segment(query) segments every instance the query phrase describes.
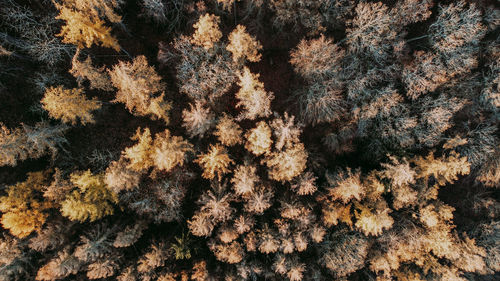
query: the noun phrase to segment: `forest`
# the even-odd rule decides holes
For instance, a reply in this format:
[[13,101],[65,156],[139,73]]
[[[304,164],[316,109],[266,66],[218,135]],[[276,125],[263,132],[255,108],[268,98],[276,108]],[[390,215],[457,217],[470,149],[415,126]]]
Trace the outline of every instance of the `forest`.
[[294,281],[491,281],[500,280],[500,8],[498,0],[0,0],[0,281],[50,280],[185,281],[287,280]]

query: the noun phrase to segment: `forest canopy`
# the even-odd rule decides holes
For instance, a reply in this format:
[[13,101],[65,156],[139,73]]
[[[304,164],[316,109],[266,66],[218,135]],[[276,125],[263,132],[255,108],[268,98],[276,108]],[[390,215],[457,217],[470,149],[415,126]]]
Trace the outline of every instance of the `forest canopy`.
[[42,280],[195,281],[270,280],[311,281],[334,280],[435,280],[470,281],[500,280],[500,9],[496,0],[443,0],[0,0],[0,277],[0,281]]

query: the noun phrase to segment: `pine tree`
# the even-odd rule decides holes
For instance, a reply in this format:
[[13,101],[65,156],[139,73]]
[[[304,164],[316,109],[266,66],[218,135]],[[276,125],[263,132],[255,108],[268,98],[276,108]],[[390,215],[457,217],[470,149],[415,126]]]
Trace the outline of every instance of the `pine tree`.
[[72,89],[65,89],[61,86],[57,87],[58,88],[52,87],[47,89],[44,97],[41,101],[43,108],[48,111],[50,116],[56,119],[60,119],[65,123],[70,123],[74,126],[78,120],[84,125],[88,123],[93,123],[95,122],[91,113],[92,111],[99,110],[101,106],[100,102],[95,98],[88,100],[83,94],[83,89],[76,88]]

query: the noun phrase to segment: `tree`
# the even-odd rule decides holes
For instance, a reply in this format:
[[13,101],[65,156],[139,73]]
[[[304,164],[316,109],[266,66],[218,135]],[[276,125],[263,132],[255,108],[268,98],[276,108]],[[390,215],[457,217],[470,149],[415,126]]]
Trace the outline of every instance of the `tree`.
[[347,42],[349,46],[349,50],[354,53],[362,54],[372,58],[377,62],[382,63],[388,58],[393,46],[394,42],[401,34],[395,25],[394,20],[391,16],[389,8],[381,2],[359,2],[355,9],[355,17],[347,22],[348,26],[347,31]]
[[104,216],[114,214],[113,204],[118,204],[118,199],[116,194],[109,190],[104,182],[104,175],[100,174],[94,175],[88,170],[84,172],[72,172],[70,179],[71,181],[78,189],[69,194],[61,204],[61,213],[70,219],[82,222],[87,221],[94,221],[100,219]]
[[211,49],[214,45],[214,43],[218,42],[222,36],[222,34],[219,29],[218,25],[220,22],[220,18],[217,16],[209,14],[201,15],[197,23],[194,24],[195,32],[192,37],[191,42],[196,45],[204,48],[207,50]]
[[236,195],[241,195],[243,196],[250,193],[254,192],[256,186],[259,181],[259,178],[256,173],[257,170],[255,166],[251,165],[240,165],[235,169],[233,179],[232,177],[231,182]]
[[80,87],[82,87],[82,82],[85,80],[89,81],[90,89],[98,89],[106,91],[112,91],[113,89],[109,75],[105,70],[104,67],[98,68],[93,65],[90,56],[87,56],[87,59],[84,61],[78,61],[79,49],[73,57],[72,62],[72,67],[69,71],[77,80]]
[[167,63],[171,59],[179,57],[180,61],[176,66],[177,74],[176,78],[179,84],[179,91],[195,101],[203,100],[212,101],[226,93],[232,86],[236,78],[236,64],[233,63],[230,52],[223,48],[224,43],[217,43],[213,49],[207,50],[192,43],[189,37],[185,36],[181,36],[173,41],[172,47],[176,50],[174,54],[167,48],[160,46],[159,60]]
[[182,126],[186,128],[191,138],[195,136],[203,137],[206,131],[208,131],[214,122],[215,118],[214,114],[210,110],[210,108],[206,107],[202,102],[196,101],[194,105],[190,104],[190,110],[184,109],[182,113],[183,121]]
[[269,169],[268,173],[270,178],[280,182],[291,181],[295,177],[302,173],[306,167],[307,159],[308,155],[304,148],[304,145],[301,143],[295,143],[294,145],[288,146],[282,151],[275,152],[271,152],[264,160]]
[[222,175],[229,172],[228,166],[234,163],[230,158],[226,152],[225,148],[219,144],[214,145],[210,145],[209,151],[205,154],[201,154],[194,162],[198,163],[204,170],[202,176],[207,179],[213,179],[217,173],[218,181],[221,181]]
[[236,106],[244,108],[239,117],[241,119],[250,119],[252,120],[258,117],[268,117],[271,113],[271,102],[274,98],[273,92],[266,92],[264,88],[264,84],[258,80],[260,74],[252,74],[248,68],[244,66],[243,72],[238,75],[239,80],[238,84],[240,88],[236,95],[239,100]]
[[295,72],[308,79],[319,78],[326,76],[336,75],[336,73],[342,69],[341,62],[345,55],[345,51],[337,45],[333,43],[333,39],[328,39],[322,34],[319,38],[308,40],[302,39],[295,49],[290,52],[290,62],[294,67]]
[[116,39],[111,34],[111,29],[105,26],[104,25],[104,21],[96,17],[88,17],[88,14],[63,5],[55,4],[59,11],[59,15],[55,18],[66,21],[66,25],[62,27],[61,32],[57,36],[63,37],[63,42],[73,44],[79,48],[90,47],[94,44],[100,45],[104,47],[109,47],[115,49],[116,51],[120,51],[120,47]]
[[296,125],[294,122],[295,116],[289,116],[287,112],[285,112],[283,118],[277,117],[270,122],[270,126],[276,139],[275,145],[275,149],[280,150],[284,147],[289,147],[294,144],[299,142],[299,137],[302,131],[300,128],[300,125]]
[[60,119],[65,123],[70,123],[74,126],[78,120],[84,125],[88,123],[93,123],[95,122],[91,113],[92,111],[99,110],[101,106],[100,102],[95,98],[88,100],[83,94],[83,89],[76,88],[72,89],[65,89],[61,86],[57,87],[58,88],[51,87],[46,90],[44,98],[41,101],[43,108],[48,111],[50,116],[56,119]]
[[233,57],[233,61],[236,63],[242,60],[247,60],[253,62],[257,62],[261,60],[261,56],[258,52],[262,49],[262,45],[253,37],[248,34],[246,30],[245,26],[239,25],[228,35],[229,43],[226,48],[227,50],[231,52]]
[[228,146],[232,146],[243,142],[242,136],[242,130],[240,126],[236,123],[232,117],[224,113],[217,123],[216,130],[214,134],[218,139],[221,144]]
[[272,142],[271,137],[271,130],[269,126],[264,121],[260,121],[255,128],[248,131],[245,135],[247,141],[245,144],[245,148],[249,151],[258,156],[260,155],[269,153],[271,146]]
[[0,165],[6,165],[15,166],[18,160],[24,161],[28,158],[40,158],[48,152],[51,152],[53,159],[58,152],[58,148],[61,148],[67,141],[63,134],[67,127],[62,125],[56,126],[51,126],[45,122],[39,122],[34,127],[22,124],[22,128],[17,128],[12,131],[6,128],[4,125],[0,123]]
[[433,152],[429,153],[425,158],[421,156],[416,157],[413,161],[415,163],[417,176],[420,178],[428,178],[432,175],[439,185],[443,185],[447,183],[452,183],[458,179],[457,175],[467,175],[470,171],[470,165],[467,161],[467,157],[460,157],[456,152],[452,151],[449,156],[443,156],[437,159],[434,156]]
[[342,94],[342,89],[336,84],[334,84],[330,81],[316,81],[300,90],[298,94],[298,103],[299,103],[302,120],[306,123],[314,125],[325,122],[333,122],[338,120],[343,116],[346,105],[345,100]]
[[327,189],[328,195],[332,197],[333,200],[341,200],[344,204],[349,202],[352,199],[361,200],[365,193],[365,188],[361,181],[361,173],[359,169],[353,172],[349,167],[345,170],[339,170],[334,174],[326,173],[327,184],[328,182]]
[[171,136],[168,129],[164,131],[155,135],[155,139],[153,145],[153,151],[151,156],[154,164],[157,169],[162,170],[169,171],[173,169],[176,165],[183,166],[186,157],[186,153],[193,151],[193,146],[189,142],[178,136]]
[[47,210],[53,206],[50,201],[46,201],[37,196],[44,188],[48,183],[48,172],[37,172],[33,173],[28,173],[28,178],[24,181],[8,187],[7,192],[7,196],[0,197],[0,210],[4,213],[1,218],[2,226],[14,235],[20,238],[24,238],[34,231],[40,231],[48,216]]
[[325,267],[337,276],[340,277],[344,277],[357,270],[363,266],[368,255],[369,245],[369,241],[364,237],[356,233],[350,233],[344,230],[335,232],[332,235],[324,245],[324,253],[321,260]]
[[127,158],[130,163],[126,167],[138,172],[141,172],[150,168],[154,164],[151,158],[152,148],[152,144],[153,142],[149,128],[145,128],[143,132],[138,128],[135,135],[130,139],[138,141],[136,142],[138,143],[131,147],[126,148],[123,152],[123,157]]
[[134,170],[128,167],[128,163],[124,157],[122,157],[117,161],[113,161],[105,171],[104,181],[108,187],[111,191],[117,194],[121,191],[124,190],[128,191],[138,187],[141,177],[141,173]]
[[132,113],[141,116],[151,115],[156,119],[163,119],[168,125],[169,119],[169,111],[171,108],[171,103],[164,100],[164,96],[165,84],[161,82],[161,77],[158,75],[153,67],[149,66],[145,56],[136,56],[132,62],[133,63],[121,61],[110,70],[108,70],[113,84],[118,90],[116,98],[113,102],[117,102],[124,103],[128,110]]

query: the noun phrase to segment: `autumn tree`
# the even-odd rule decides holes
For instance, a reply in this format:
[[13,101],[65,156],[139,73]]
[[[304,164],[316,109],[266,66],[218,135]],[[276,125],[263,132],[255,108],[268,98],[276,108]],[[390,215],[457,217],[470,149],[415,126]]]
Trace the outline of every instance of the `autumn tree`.
[[95,122],[91,113],[93,111],[98,110],[102,107],[100,103],[96,98],[88,99],[83,95],[83,89],[76,88],[74,89],[65,89],[61,86],[56,88],[52,87],[47,89],[44,97],[41,101],[43,108],[48,111],[50,116],[53,118],[60,119],[65,123],[70,123],[74,126],[78,120],[84,125],[88,123],[93,123]]
[[195,32],[192,37],[191,42],[196,45],[203,47],[207,50],[211,49],[214,45],[214,43],[218,42],[222,36],[222,34],[218,26],[220,22],[220,17],[210,14],[206,14],[201,16],[200,17],[197,23],[194,24]]
[[0,145],[0,165],[6,165],[15,166],[19,160],[22,161],[31,158],[39,158],[49,152],[50,152],[54,158],[57,153],[67,141],[63,134],[67,128],[66,126],[51,126],[45,122],[41,122],[33,126],[23,124],[21,128],[10,130],[0,123],[0,134],[1,138]]
[[235,121],[232,117],[224,113],[222,117],[219,120],[216,126],[216,130],[214,133],[218,138],[219,142],[220,142],[224,145],[228,146],[232,146],[237,144],[242,143],[242,129]]
[[210,145],[209,151],[205,154],[201,154],[194,162],[198,163],[202,167],[204,171],[202,176],[207,179],[213,179],[217,173],[217,179],[220,181],[224,173],[230,172],[228,168],[233,162],[226,152],[223,146],[219,144],[214,145]]
[[2,226],[14,235],[20,238],[24,238],[33,232],[41,230],[42,226],[45,222],[48,216],[47,210],[53,206],[50,201],[47,201],[37,195],[44,189],[44,186],[48,184],[49,176],[49,172],[36,172],[32,173],[28,173],[28,178],[24,181],[8,187],[6,196],[0,197],[0,209],[3,213],[1,220]]
[[79,50],[73,57],[72,62],[72,67],[69,71],[77,80],[80,87],[82,87],[83,81],[88,80],[90,89],[98,89],[106,91],[112,91],[113,89],[109,75],[105,70],[104,67],[98,68],[94,66],[89,55],[85,61],[78,61]]
[[200,101],[196,101],[194,105],[190,103],[190,110],[184,109],[182,113],[183,121],[183,125],[187,130],[190,136],[191,137],[198,136],[203,137],[206,131],[208,131],[213,124],[215,120],[214,115],[208,107]]
[[118,90],[114,102],[124,103],[128,110],[132,113],[141,116],[151,115],[156,119],[163,119],[168,125],[169,119],[169,111],[171,108],[171,103],[164,100],[164,95],[165,85],[161,81],[161,77],[158,75],[153,67],[149,66],[145,56],[137,56],[131,63],[121,61],[116,65],[109,72],[113,84]]
[[245,144],[245,148],[249,151],[258,156],[269,152],[271,147],[272,142],[271,135],[271,130],[269,126],[264,121],[260,121],[255,128],[248,131],[245,135],[247,141]]
[[61,31],[57,36],[63,37],[63,42],[73,44],[79,48],[90,47],[94,44],[112,48],[120,52],[120,47],[116,39],[111,34],[111,28],[104,26],[105,22],[98,17],[94,16],[89,17],[84,11],[77,10],[70,6],[55,4],[59,11],[59,15],[55,18],[63,20],[67,23],[62,27]]
[[104,181],[104,177],[102,174],[94,175],[89,170],[84,172],[72,172],[70,179],[72,183],[78,189],[71,192],[61,204],[61,213],[70,219],[82,222],[87,221],[95,221],[107,215],[111,215],[114,211],[113,204],[118,203],[118,199],[115,193],[108,189]]
[[229,42],[226,49],[232,53],[234,63],[237,62],[241,59],[246,60],[253,62],[257,62],[261,60],[261,56],[258,52],[262,47],[258,41],[247,33],[245,26],[239,25],[230,33],[228,38]]
[[239,117],[241,119],[254,119],[258,117],[268,117],[271,113],[271,102],[274,98],[273,92],[266,92],[264,88],[264,84],[258,80],[260,75],[251,73],[247,67],[244,67],[242,73],[238,74],[239,81],[238,84],[240,88],[235,97],[239,100],[236,106],[244,108]]

